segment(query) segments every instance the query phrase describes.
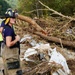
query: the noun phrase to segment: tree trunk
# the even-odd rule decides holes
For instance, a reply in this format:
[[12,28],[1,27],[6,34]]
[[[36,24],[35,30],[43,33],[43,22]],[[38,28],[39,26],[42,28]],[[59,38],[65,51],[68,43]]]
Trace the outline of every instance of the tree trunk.
[[18,15],[17,18],[21,20],[25,21],[31,24],[37,31],[41,32],[46,35],[47,34],[36,22],[32,19],[26,16],[20,15]]
[[65,46],[69,46],[75,48],[75,41],[71,41],[61,40],[60,38],[54,37],[51,36],[51,37],[45,35],[38,32],[35,32],[35,34],[36,34],[49,41],[54,41],[52,42],[60,43]]

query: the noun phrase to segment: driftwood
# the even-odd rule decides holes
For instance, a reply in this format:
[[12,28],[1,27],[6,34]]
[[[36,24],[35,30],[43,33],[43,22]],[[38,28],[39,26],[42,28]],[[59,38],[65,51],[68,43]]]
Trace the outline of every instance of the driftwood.
[[54,37],[50,36],[52,37],[48,36],[47,36],[38,32],[33,32],[36,34],[49,41],[53,41],[54,42],[59,43],[65,46],[69,46],[75,48],[75,41],[71,41],[61,40],[60,38]]
[[20,15],[18,14],[17,18],[23,21],[25,21],[31,24],[37,31],[41,32],[46,35],[47,34],[36,22],[32,19],[26,16]]
[[24,73],[26,74],[23,75],[52,75],[52,73],[57,71],[58,69],[62,69],[62,66],[59,64],[57,64],[53,62],[49,64],[47,63],[49,62],[43,62],[39,64],[32,68],[30,71]]
[[68,22],[59,29],[60,32],[60,30],[63,31],[61,30],[65,31],[67,29],[68,25],[72,20],[71,20]]
[[[54,37],[50,36],[52,37],[46,35],[46,33],[35,21],[28,17],[22,15],[18,15],[18,19],[25,21],[29,23],[38,31],[40,32],[32,32],[40,36],[49,41],[53,41],[54,42],[62,44],[60,45],[69,46],[75,48],[75,42],[73,41],[68,41],[59,39],[61,38]],[[42,34],[43,32],[45,34]],[[42,33],[40,33],[41,31]]]

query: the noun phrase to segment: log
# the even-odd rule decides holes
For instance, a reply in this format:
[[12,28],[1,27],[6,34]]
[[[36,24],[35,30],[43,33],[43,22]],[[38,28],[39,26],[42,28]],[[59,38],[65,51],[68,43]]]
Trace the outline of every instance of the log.
[[46,35],[48,34],[37,24],[34,20],[29,17],[21,15],[18,14],[17,18],[23,21],[25,21],[31,24],[37,31],[41,32]]
[[51,36],[51,37],[40,33],[38,32],[33,32],[36,34],[49,41],[56,42],[56,43],[60,43],[61,44],[62,42],[62,45],[71,47],[75,48],[75,41],[69,41],[63,40],[59,38]]

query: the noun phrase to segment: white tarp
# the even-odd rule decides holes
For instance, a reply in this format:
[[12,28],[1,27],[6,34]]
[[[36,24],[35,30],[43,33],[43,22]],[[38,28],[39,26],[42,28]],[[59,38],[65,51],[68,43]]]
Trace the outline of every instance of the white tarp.
[[[62,70],[58,70],[58,71],[60,73],[60,72],[63,72],[64,75],[68,75],[70,72],[69,68],[68,67],[66,60],[62,54],[56,51],[56,48],[53,49],[50,46],[50,44],[48,43],[47,44],[43,44],[43,43],[36,43],[36,41],[35,40],[32,40],[32,45],[33,47],[32,48],[28,48],[25,53],[25,51],[24,58],[26,61],[34,61],[28,58],[28,56],[34,55],[33,54],[38,54],[38,52],[43,52],[44,50],[48,50],[48,54],[51,58],[50,58],[49,62],[53,62],[60,64],[63,66],[64,72]],[[29,37],[29,39],[31,39],[31,37],[30,36],[27,36],[25,39],[26,40],[26,38],[28,38]],[[55,72],[54,75],[58,75]],[[34,44],[36,44],[34,45]],[[37,51],[37,50],[39,50]],[[35,43],[34,42],[35,42]]]
[[70,71],[67,64],[66,60],[63,55],[56,51],[56,49],[55,47],[52,51],[50,60],[48,61],[51,62],[55,62],[62,65],[65,73],[68,75],[70,72]]

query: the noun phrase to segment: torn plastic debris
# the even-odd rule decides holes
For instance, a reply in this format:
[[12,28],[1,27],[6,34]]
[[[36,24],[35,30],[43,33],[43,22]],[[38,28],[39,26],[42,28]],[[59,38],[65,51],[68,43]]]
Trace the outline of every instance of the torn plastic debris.
[[27,61],[31,61],[32,60],[28,59],[28,56],[35,54],[37,54],[37,51],[35,49],[29,48],[28,48],[25,53],[24,55],[24,59]]
[[[40,53],[46,51],[44,50],[48,50],[48,55],[52,58],[50,58],[49,62],[53,62],[54,60],[54,62],[62,65],[64,70],[63,74],[64,72],[66,75],[71,73],[70,72],[70,71],[66,62],[66,59],[62,56],[64,55],[61,55],[58,51],[57,53],[56,48],[52,49],[49,44],[50,43],[46,44],[40,43],[36,43],[36,45],[34,47],[27,49],[24,55],[24,59],[27,61],[33,61],[27,57],[34,54],[38,54],[38,51]],[[58,72],[60,72],[59,70]],[[36,51],[36,49],[37,49],[37,50]],[[62,70],[62,69],[61,68],[61,70]]]
[[50,43],[45,44],[41,43],[37,43],[39,44],[35,44],[37,45],[33,47],[34,49],[45,50],[51,49],[50,45],[48,44]]
[[70,74],[70,71],[66,62],[66,60],[63,55],[56,51],[56,49],[55,47],[52,51],[50,60],[48,61],[51,62],[55,62],[62,65],[65,73],[68,74]]
[[[34,54],[38,54],[38,52],[40,53],[44,51],[43,50],[51,49],[50,48],[49,42],[48,44],[37,43],[39,44],[35,44],[37,45],[31,48],[28,48],[24,54],[24,59],[27,61],[32,61],[27,57],[33,55]],[[38,51],[37,50],[35,49],[38,49]]]
[[36,44],[37,44],[35,40],[34,41],[33,39],[29,42],[32,47],[36,46]]
[[28,35],[26,35],[19,41],[22,42],[23,42],[27,40],[27,39],[31,39],[32,37],[31,36],[27,34]]

